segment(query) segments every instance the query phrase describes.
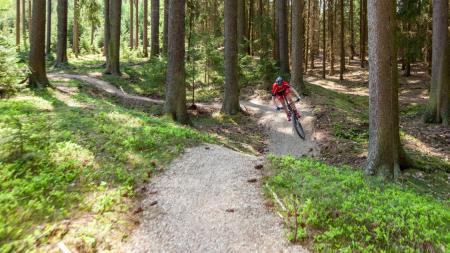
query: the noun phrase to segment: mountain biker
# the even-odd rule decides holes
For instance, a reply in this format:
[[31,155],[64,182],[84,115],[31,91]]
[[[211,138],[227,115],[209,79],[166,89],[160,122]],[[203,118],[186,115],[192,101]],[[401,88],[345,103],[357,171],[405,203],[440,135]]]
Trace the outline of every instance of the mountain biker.
[[[297,109],[293,99],[294,97],[291,91],[295,92],[296,98],[296,102],[299,101],[300,97],[295,89],[292,88],[287,81],[284,81],[282,77],[277,77],[275,82],[272,87],[272,100],[276,106],[276,110],[280,110],[283,109],[287,116],[289,122],[290,120],[291,122],[291,115],[287,108],[284,97],[285,98],[286,97],[289,102],[293,107],[294,111],[297,112],[299,118],[301,117],[300,116]],[[281,103],[281,107],[277,104],[277,100]]]

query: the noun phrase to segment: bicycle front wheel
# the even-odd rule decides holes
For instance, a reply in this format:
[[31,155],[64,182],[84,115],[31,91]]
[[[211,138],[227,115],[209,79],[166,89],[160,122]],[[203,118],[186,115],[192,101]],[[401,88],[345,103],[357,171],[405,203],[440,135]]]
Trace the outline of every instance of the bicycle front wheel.
[[293,126],[296,132],[299,136],[301,139],[305,140],[305,133],[300,121],[300,120],[295,113],[293,116]]

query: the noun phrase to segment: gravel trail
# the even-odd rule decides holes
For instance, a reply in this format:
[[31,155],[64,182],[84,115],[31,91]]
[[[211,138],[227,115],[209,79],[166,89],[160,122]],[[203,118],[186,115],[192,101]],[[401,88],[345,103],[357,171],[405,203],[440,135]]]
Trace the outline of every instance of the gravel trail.
[[[264,157],[249,156],[218,145],[203,145],[188,150],[171,164],[163,173],[155,177],[147,187],[146,197],[142,204],[143,213],[139,227],[130,235],[130,239],[124,250],[126,252],[209,252],[309,252],[299,245],[293,245],[286,240],[282,220],[266,207],[261,184],[262,173],[254,167],[264,162]],[[317,155],[318,149],[314,140],[312,108],[305,100],[301,105],[302,121],[307,137],[305,142],[298,137],[283,113],[275,111],[273,105],[258,99],[241,102],[244,109],[252,111],[267,128],[269,132],[269,152],[277,155],[310,156]],[[125,94],[107,82],[89,76],[61,74],[53,74],[52,78],[72,78],[84,81],[115,96],[151,103],[161,103],[163,101]]]
[[313,108],[307,99],[302,99],[300,103],[296,105],[300,112],[302,125],[306,134],[306,138],[304,141],[298,137],[291,123],[287,121],[286,113],[274,111],[275,106],[268,102],[260,99],[251,99],[250,101],[246,101],[241,103],[245,108],[248,108],[255,112],[259,119],[259,123],[263,124],[267,128],[269,133],[268,148],[269,153],[277,155],[290,155],[298,157],[305,156],[317,156],[319,153],[319,149],[315,140],[314,123],[315,119],[312,112]]
[[143,204],[144,211],[141,225],[134,233],[126,251],[131,252],[308,252],[300,246],[290,244],[285,238],[280,218],[276,216],[264,206],[264,197],[261,192],[260,182],[262,173],[253,167],[262,162],[261,158],[247,155],[216,145],[205,145],[187,150],[184,155],[177,159],[163,174],[156,178],[149,186],[149,192],[157,194],[149,194]]
[[[158,193],[153,195],[149,194],[143,205],[144,212],[141,225],[134,233],[127,250],[131,252],[271,252],[309,252],[299,245],[292,245],[286,240],[285,231],[281,218],[277,216],[265,206],[260,181],[263,173],[253,168],[264,161],[264,157],[251,156],[233,151],[227,148],[214,145],[208,145],[190,149],[182,156],[172,163],[165,173],[155,179],[149,186],[149,191]],[[265,125],[269,132],[269,152],[277,155],[310,156],[317,155],[318,149],[314,140],[312,107],[305,100],[301,105],[302,120],[307,136],[305,141],[301,140],[294,131],[285,114],[276,112],[270,104],[261,100],[255,99],[242,103],[244,109],[251,111],[259,118],[259,122]],[[250,184],[253,178],[257,181]]]

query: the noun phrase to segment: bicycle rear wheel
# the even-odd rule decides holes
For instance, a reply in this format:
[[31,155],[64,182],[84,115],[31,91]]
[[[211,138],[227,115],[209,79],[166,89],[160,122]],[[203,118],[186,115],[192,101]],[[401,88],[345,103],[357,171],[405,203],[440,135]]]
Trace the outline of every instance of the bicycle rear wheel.
[[296,114],[294,112],[292,119],[293,117],[293,126],[295,130],[301,139],[305,140],[305,133],[300,121]]

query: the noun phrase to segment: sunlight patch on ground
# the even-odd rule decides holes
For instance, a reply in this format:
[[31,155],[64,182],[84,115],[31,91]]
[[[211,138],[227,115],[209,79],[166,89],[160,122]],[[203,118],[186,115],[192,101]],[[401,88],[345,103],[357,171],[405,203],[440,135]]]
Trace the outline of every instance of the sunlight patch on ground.
[[324,88],[332,90],[338,92],[346,94],[364,96],[368,96],[368,90],[366,87],[354,88],[346,87],[334,81],[328,80],[319,79],[315,77],[306,77],[305,80],[313,84],[322,86]]
[[[93,109],[93,107],[92,106],[85,103],[82,103],[76,100],[71,96],[61,92],[54,92],[52,95],[61,102],[68,106],[68,107],[79,108],[89,109]],[[64,88],[62,88],[60,89],[65,91],[63,92],[68,92],[73,93],[71,92],[76,92],[79,90],[71,90]]]
[[64,164],[68,162],[73,163],[72,166],[83,168],[87,166],[91,167],[94,163],[94,154],[89,150],[75,143],[71,142],[63,142],[56,144],[56,148],[52,153],[52,160],[57,164]]
[[54,106],[48,101],[40,97],[32,96],[17,96],[17,97],[13,99],[19,101],[24,101],[31,102],[36,108],[37,109],[45,111],[52,111],[54,110]]
[[420,140],[409,134],[404,132],[401,132],[401,136],[403,141],[405,141],[405,144],[407,147],[417,151],[423,154],[430,155],[442,158],[446,161],[449,161],[449,157],[443,153],[436,150]]
[[144,125],[144,123],[141,119],[125,114],[114,111],[107,114],[107,118],[118,123],[125,124],[129,127],[139,127]]

